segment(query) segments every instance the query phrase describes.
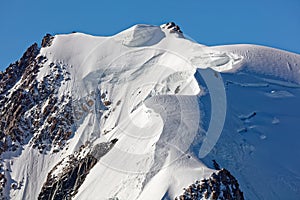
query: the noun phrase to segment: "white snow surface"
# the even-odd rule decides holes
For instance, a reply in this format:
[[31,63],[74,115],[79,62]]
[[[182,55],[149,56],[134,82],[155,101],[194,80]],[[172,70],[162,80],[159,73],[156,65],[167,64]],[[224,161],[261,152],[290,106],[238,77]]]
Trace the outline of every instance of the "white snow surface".
[[[7,156],[7,168],[12,169],[11,178],[23,184],[19,190],[11,190],[10,195],[12,199],[36,199],[50,170],[63,158],[77,150],[85,141],[90,141],[93,145],[116,138],[118,142],[91,170],[74,199],[102,199],[117,198],[121,200],[172,199],[183,193],[183,189],[195,181],[207,177],[214,171],[211,160],[215,158],[222,167],[227,168],[238,180],[246,199],[298,199],[300,195],[300,153],[299,149],[300,117],[300,55],[267,47],[252,45],[232,45],[208,47],[178,36],[159,26],[137,25],[116,35],[109,37],[97,37],[79,33],[60,35],[56,35],[52,45],[41,49],[41,55],[47,56],[48,60],[40,71],[38,80],[48,73],[50,62],[65,64],[71,75],[71,82],[63,86],[58,95],[72,93],[73,101],[78,102],[88,97],[99,103],[100,94],[106,93],[105,99],[112,103],[107,110],[100,109],[104,106],[96,102],[92,110],[76,121],[78,130],[68,144],[68,148],[59,153],[46,155],[40,154],[27,145],[20,154],[13,156],[13,166],[9,162],[12,156]],[[217,143],[205,157],[198,156],[210,121],[213,93],[201,78],[203,70],[213,72],[212,79],[221,80],[225,87],[227,107],[223,131]],[[256,115],[251,117],[254,111]]]

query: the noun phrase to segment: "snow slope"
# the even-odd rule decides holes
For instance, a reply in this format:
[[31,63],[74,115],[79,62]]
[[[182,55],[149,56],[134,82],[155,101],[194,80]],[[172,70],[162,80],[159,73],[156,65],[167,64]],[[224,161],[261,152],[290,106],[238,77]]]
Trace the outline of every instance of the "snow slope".
[[[40,54],[48,59],[40,69],[36,79],[41,80],[51,72],[49,67],[51,63],[58,63],[65,66],[71,80],[60,87],[57,96],[71,94],[74,110],[81,109],[80,114],[75,117],[74,133],[63,150],[57,153],[40,154],[27,144],[19,155],[4,154],[4,160],[7,168],[11,170],[10,179],[22,183],[20,189],[7,191],[12,199],[37,199],[49,171],[62,159],[78,150],[80,146],[90,142],[88,148],[92,148],[97,144],[117,139],[119,140],[110,151],[102,157],[92,169],[79,189],[74,199],[155,199],[169,198],[173,199],[183,193],[182,189],[197,180],[208,177],[214,171],[211,160],[215,159],[223,167],[227,168],[237,179],[246,199],[297,199],[300,195],[300,177],[299,144],[300,61],[300,55],[270,48],[252,45],[240,45],[209,47],[187,40],[181,32],[171,31],[165,26],[136,25],[116,35],[109,37],[96,37],[79,33],[63,35],[56,35],[51,46],[42,48]],[[82,106],[88,99],[93,102],[87,110]]]
[[299,115],[300,110],[299,105],[300,100],[299,73],[299,55],[276,49],[253,45],[229,45],[210,48],[217,50],[235,53],[244,57],[242,68],[232,73],[223,73],[223,79],[226,85],[226,91],[228,104],[227,111],[227,116],[223,132],[221,137],[213,152],[205,159],[216,158],[227,167],[231,169],[241,184],[242,192],[243,190],[247,199],[298,199],[300,195],[300,161],[299,159],[300,153],[298,149],[299,143],[299,132],[300,128],[299,123],[300,118]]

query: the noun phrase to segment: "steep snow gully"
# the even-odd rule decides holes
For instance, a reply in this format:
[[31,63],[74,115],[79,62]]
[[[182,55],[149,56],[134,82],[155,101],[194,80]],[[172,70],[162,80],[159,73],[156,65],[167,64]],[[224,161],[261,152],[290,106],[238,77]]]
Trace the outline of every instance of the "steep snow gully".
[[[208,47],[187,39],[178,26],[172,22],[161,26],[143,25],[136,25],[113,36],[107,37],[97,37],[79,33],[52,36],[46,34],[41,48],[29,59],[24,56],[25,62],[17,62],[0,75],[2,124],[0,130],[3,135],[1,143],[1,199],[115,199],[119,200],[188,199],[300,199],[300,153],[299,149],[300,129],[300,55],[272,48],[253,45],[231,45]],[[23,110],[13,126],[19,127],[17,133],[2,119],[13,119],[6,107],[20,104]],[[19,65],[25,69],[14,82],[8,81]],[[28,97],[30,105],[22,105],[22,101],[14,96]],[[26,75],[26,70],[34,75],[29,79]],[[43,98],[36,97],[44,94]]]

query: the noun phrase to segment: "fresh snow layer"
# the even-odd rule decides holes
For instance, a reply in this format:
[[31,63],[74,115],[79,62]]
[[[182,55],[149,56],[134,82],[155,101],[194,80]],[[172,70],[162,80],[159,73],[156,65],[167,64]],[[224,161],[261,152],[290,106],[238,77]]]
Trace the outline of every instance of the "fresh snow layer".
[[[24,186],[17,190],[11,191],[10,196],[14,199],[36,199],[49,171],[63,158],[77,150],[85,141],[90,141],[93,145],[116,138],[118,142],[92,169],[74,199],[107,199],[116,197],[121,200],[174,198],[182,193],[182,189],[197,180],[207,177],[213,172],[211,160],[216,159],[221,166],[230,170],[236,176],[247,199],[297,199],[300,195],[299,187],[300,183],[299,140],[299,111],[300,55],[255,45],[241,45],[209,47],[193,42],[158,26],[136,25],[114,36],[108,37],[96,37],[78,33],[66,35],[57,35],[50,47],[42,48],[40,53],[49,59],[40,71],[38,79],[50,73],[48,65],[52,62],[66,65],[71,76],[71,82],[61,87],[58,95],[71,93],[75,105],[88,97],[96,102],[91,110],[76,121],[76,133],[68,144],[68,148],[57,154],[39,155],[27,145],[20,155],[13,158],[14,164],[9,166],[12,170],[11,179],[22,181]],[[102,93],[111,104],[107,110],[100,102]],[[210,125],[214,132],[222,131],[222,136],[207,134]],[[252,117],[251,112],[257,113]],[[205,148],[201,150],[202,143]]]

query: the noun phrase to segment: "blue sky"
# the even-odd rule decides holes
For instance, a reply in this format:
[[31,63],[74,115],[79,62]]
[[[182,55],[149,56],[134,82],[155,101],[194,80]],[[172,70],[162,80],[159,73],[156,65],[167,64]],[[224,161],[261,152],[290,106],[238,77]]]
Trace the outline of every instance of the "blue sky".
[[76,31],[97,35],[112,35],[135,24],[140,23],[159,25],[166,22],[173,21],[180,25],[183,32],[191,37],[200,43],[208,45],[246,43],[265,45],[300,53],[300,0],[229,0],[225,1],[221,0],[191,0],[181,1],[153,0],[149,1],[127,0],[118,1],[110,0],[105,1],[97,0],[72,1],[60,0],[45,1],[31,0],[7,0],[0,2],[0,70],[4,70],[10,63],[18,60],[28,46],[35,42],[40,43],[43,36],[47,33],[55,34]]

